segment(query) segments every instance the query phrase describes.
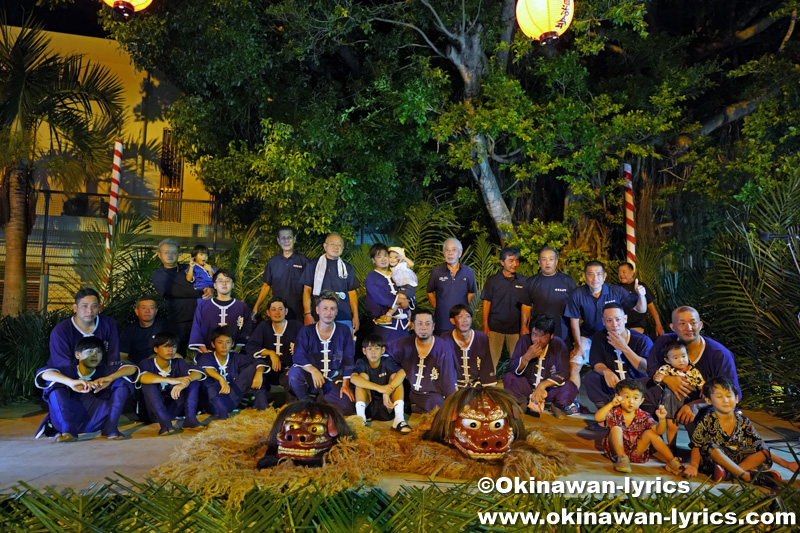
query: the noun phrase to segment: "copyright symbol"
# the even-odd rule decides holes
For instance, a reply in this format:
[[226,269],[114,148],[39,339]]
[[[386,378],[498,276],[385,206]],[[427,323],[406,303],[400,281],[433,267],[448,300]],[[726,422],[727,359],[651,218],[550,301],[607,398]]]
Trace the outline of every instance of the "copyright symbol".
[[493,479],[489,477],[482,477],[478,482],[478,488],[481,492],[485,493],[489,493],[493,491],[495,484]]

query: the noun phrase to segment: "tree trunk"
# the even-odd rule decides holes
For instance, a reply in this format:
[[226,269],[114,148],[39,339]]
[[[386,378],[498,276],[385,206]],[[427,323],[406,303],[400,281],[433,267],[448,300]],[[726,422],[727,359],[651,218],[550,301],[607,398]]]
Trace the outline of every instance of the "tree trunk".
[[6,177],[10,180],[9,187],[9,219],[5,229],[5,242],[6,248],[4,285],[2,311],[3,316],[17,316],[25,311],[27,303],[26,272],[26,255],[28,236],[28,201],[29,185],[28,174],[24,167],[5,168]]

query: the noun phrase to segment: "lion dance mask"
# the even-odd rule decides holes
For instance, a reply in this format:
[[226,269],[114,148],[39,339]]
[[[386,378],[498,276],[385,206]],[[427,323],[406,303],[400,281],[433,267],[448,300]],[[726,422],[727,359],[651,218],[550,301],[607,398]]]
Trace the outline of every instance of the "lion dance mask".
[[526,431],[514,398],[506,392],[500,389],[478,387],[464,389],[447,398],[437,413],[425,438],[452,445],[465,456],[474,459],[489,461],[501,460],[510,449],[515,440],[524,438]]
[[304,466],[322,466],[325,454],[337,443],[339,438],[347,436],[354,437],[355,435],[339,412],[331,406],[310,401],[302,401],[287,405],[279,414],[268,437],[266,455],[256,464],[259,469],[275,466],[282,459],[291,460],[294,464]]

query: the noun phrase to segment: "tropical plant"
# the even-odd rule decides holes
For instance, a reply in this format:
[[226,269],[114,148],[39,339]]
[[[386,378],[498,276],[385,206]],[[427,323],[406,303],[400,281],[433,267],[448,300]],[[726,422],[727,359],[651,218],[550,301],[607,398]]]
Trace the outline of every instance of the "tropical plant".
[[69,315],[63,311],[57,311],[38,313],[28,311],[16,317],[10,316],[0,317],[0,403],[32,398],[38,395],[39,390],[35,387],[34,380],[37,370],[45,365],[49,356],[49,335],[53,327]]
[[79,278],[78,283],[71,288],[73,293],[85,286],[93,288],[100,293],[103,312],[123,324],[130,318],[135,301],[140,295],[156,293],[152,283],[152,274],[160,265],[160,261],[153,255],[150,220],[140,215],[119,213],[109,255],[105,246],[106,224],[97,222],[90,229],[81,235],[80,246],[76,260],[76,268]]
[[237,234],[236,245],[227,250],[214,255],[213,264],[216,269],[225,268],[233,272],[236,280],[234,287],[233,296],[240,301],[254,303],[262,284],[261,280],[266,254],[259,235],[257,224],[253,224],[248,230]]
[[41,25],[28,19],[19,31],[12,30],[2,17],[0,24],[0,161],[0,225],[5,225],[5,278],[2,315],[18,315],[26,309],[26,255],[28,235],[32,227],[36,198],[33,176],[34,170],[44,169],[50,178],[60,181],[66,189],[75,188],[109,168],[111,160],[110,144],[122,123],[122,85],[107,69],[85,62],[80,55],[61,56],[50,50],[50,42]]
[[702,308],[703,319],[714,336],[735,354],[745,404],[768,409],[783,417],[797,419],[800,414],[800,327],[798,323],[798,301],[792,297],[800,293],[800,274],[784,239],[761,241],[759,232],[790,234],[795,244],[800,226],[800,172],[795,170],[793,174],[777,183],[752,206],[731,213],[724,232],[714,242],[706,272],[707,297]]

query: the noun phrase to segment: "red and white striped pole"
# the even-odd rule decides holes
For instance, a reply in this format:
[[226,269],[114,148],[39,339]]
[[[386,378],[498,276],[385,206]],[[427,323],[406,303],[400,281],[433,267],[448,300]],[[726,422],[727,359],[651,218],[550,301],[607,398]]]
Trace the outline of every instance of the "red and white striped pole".
[[121,162],[123,146],[121,140],[116,140],[114,148],[114,152],[111,181],[108,217],[108,225],[105,243],[107,252],[110,258],[114,227],[117,217],[121,168]]
[[631,164],[623,164],[623,172],[625,179],[625,209],[626,231],[627,257],[627,261],[631,263],[635,268],[636,259],[635,244],[636,246],[635,231],[635,222],[634,207],[632,183]]

